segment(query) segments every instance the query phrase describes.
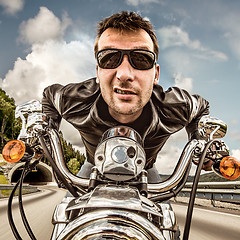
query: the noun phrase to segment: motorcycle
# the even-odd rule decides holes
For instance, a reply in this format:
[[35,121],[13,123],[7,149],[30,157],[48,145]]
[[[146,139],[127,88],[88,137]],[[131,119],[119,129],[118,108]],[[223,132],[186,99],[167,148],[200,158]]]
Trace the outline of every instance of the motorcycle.
[[198,164],[191,191],[183,236],[184,240],[188,240],[191,224],[192,214],[199,177],[204,161],[213,160],[212,170],[217,174],[228,179],[237,179],[240,174],[240,162],[229,155],[229,149],[222,139],[226,135],[227,125],[219,119],[208,116],[203,116],[199,122],[198,130],[204,140],[193,139],[186,144],[171,176],[162,182],[154,183],[148,183],[148,177],[145,168],[146,158],[141,137],[135,130],[125,126],[117,126],[106,131],[103,135],[96,150],[94,159],[95,163],[89,179],[85,179],[74,175],[69,171],[65,163],[59,132],[48,126],[45,115],[41,112],[42,108],[39,101],[33,100],[16,107],[16,118],[20,117],[22,121],[22,128],[17,140],[10,141],[4,148],[3,156],[6,161],[11,162],[24,161],[25,165],[20,178],[16,184],[9,198],[8,207],[9,224],[16,239],[22,239],[14,223],[12,215],[12,202],[15,191],[19,186],[19,206],[22,219],[27,232],[31,239],[36,239],[28,223],[22,204],[22,185],[25,176],[34,169],[44,154],[51,164],[58,187],[67,189],[68,193],[54,211],[52,221],[54,228],[51,239],[56,240],[68,239],[77,240],[109,239],[162,240],[180,239],[175,214],[168,201],[177,195],[183,188],[187,180],[192,163]]

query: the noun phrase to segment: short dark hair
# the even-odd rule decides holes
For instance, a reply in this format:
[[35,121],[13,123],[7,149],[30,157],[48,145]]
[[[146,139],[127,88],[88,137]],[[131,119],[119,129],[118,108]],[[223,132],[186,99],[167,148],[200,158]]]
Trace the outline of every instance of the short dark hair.
[[100,37],[104,31],[108,28],[112,28],[117,29],[122,32],[125,31],[135,31],[141,29],[145,30],[149,35],[151,38],[153,42],[154,47],[154,51],[158,59],[159,48],[158,41],[157,43],[157,38],[152,25],[150,21],[144,18],[138,14],[134,12],[133,12],[121,11],[123,12],[113,14],[109,17],[106,18],[99,22],[97,30],[97,36],[94,48],[95,56],[98,50],[98,42]]

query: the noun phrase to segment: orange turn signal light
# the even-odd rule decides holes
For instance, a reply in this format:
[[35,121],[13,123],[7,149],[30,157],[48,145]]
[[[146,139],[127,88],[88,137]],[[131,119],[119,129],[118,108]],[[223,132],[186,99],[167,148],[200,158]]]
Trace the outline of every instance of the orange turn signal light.
[[25,152],[25,145],[22,141],[18,140],[13,140],[9,142],[4,146],[2,153],[4,160],[8,162],[13,163],[18,162],[23,156]]
[[220,163],[220,171],[223,176],[228,179],[233,180],[237,179],[240,175],[240,163],[236,158],[229,156],[227,156],[222,159]]

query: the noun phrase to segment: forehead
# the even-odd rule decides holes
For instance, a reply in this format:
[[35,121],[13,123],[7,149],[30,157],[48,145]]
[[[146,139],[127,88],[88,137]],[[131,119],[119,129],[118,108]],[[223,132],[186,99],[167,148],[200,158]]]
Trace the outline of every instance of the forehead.
[[134,31],[122,31],[112,28],[107,28],[102,34],[99,39],[98,44],[98,50],[100,50],[108,48],[131,49],[135,49],[140,48],[149,50],[153,51],[154,47],[153,42],[150,36],[145,30],[141,29]]

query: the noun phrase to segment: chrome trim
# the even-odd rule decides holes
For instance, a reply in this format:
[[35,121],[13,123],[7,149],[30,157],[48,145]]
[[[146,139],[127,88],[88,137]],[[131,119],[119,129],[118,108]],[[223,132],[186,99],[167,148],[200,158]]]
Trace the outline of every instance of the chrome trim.
[[66,211],[77,209],[95,209],[96,207],[100,208],[121,209],[125,209],[139,211],[152,214],[156,216],[163,217],[158,206],[147,198],[140,195],[138,190],[126,186],[106,185],[101,186],[97,186],[90,195],[85,195],[75,200],[75,204],[67,207]]
[[[188,145],[185,149],[181,158],[177,166],[174,171],[173,175],[170,178],[163,182],[151,184],[148,184],[148,191],[154,193],[160,193],[168,191],[176,186],[181,180],[187,168],[191,161],[191,157],[196,147],[198,146],[199,142],[198,140],[194,139]],[[65,164],[63,153],[60,151],[61,147],[60,145],[61,145],[59,137],[57,133],[56,134],[56,130],[50,129],[49,132],[55,159],[57,159],[56,163],[63,175],[72,181],[72,183],[86,187],[89,185],[89,179],[84,179],[76,176],[70,173]]]
[[[22,123],[22,127],[19,134],[18,139],[23,139],[27,138],[32,137],[32,133],[28,131],[29,128],[38,123],[41,124],[43,123],[42,116],[45,115],[41,113],[42,109],[42,105],[41,105],[40,101],[36,100],[32,100],[17,106],[15,112],[15,116],[16,120],[19,116],[21,119]],[[25,115],[27,115],[27,121],[25,116]]]
[[[75,220],[69,223],[59,236],[58,239],[63,239],[67,240],[74,239],[71,237],[78,235],[75,239],[84,239],[91,234],[92,237],[94,234],[98,235],[102,233],[107,234],[107,232],[111,232],[111,234],[115,234],[117,236],[123,236],[123,234],[128,237],[127,233],[130,237],[125,239],[131,239],[131,236],[132,233],[139,235],[134,237],[139,240],[148,240],[152,239],[159,240],[165,240],[165,239],[160,230],[153,224],[148,220],[143,217],[132,212],[121,210],[108,210],[98,210],[84,214]],[[132,232],[133,229],[141,231],[136,231]],[[122,226],[121,223],[125,223]],[[143,233],[146,232],[146,234]]]
[[59,169],[62,174],[74,184],[79,185],[84,187],[88,187],[89,185],[89,179],[86,179],[78,177],[72,174],[68,169],[65,164],[65,161],[63,153],[61,150],[62,150],[62,148],[59,136],[55,129],[49,129],[48,132],[49,136],[50,134],[50,139],[53,152],[54,158]]
[[194,151],[200,142],[198,140],[194,139],[186,146],[181,158],[179,160],[178,164],[170,178],[162,182],[154,184],[148,184],[148,191],[154,193],[162,193],[174,188],[181,180],[188,167],[191,162],[192,158],[192,153],[193,155]]
[[210,116],[208,115],[204,115],[199,121],[198,125],[198,129],[201,136],[205,138],[208,138],[208,140],[212,140],[218,138],[222,138],[226,135],[227,129],[227,124],[221,120],[215,117]]

